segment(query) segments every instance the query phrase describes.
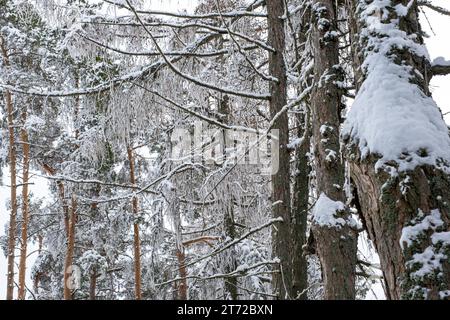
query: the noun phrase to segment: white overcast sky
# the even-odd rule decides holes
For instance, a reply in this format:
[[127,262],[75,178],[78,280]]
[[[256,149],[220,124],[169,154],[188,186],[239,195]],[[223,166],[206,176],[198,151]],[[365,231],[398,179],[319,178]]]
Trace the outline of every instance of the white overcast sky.
[[[421,15],[423,28],[430,37],[425,40],[432,60],[440,56],[450,60],[450,17],[438,14],[430,10],[425,8],[425,12],[431,25],[432,31],[423,15]],[[431,90],[435,100],[444,113],[450,112],[450,76],[436,76],[431,83]],[[193,7],[196,0],[147,0],[146,2],[151,4],[151,7],[156,10],[176,11],[181,10],[189,10]],[[4,235],[5,229],[4,227],[8,219],[9,213],[6,209],[5,204],[9,197],[9,188],[5,185],[8,185],[9,175],[6,169],[4,169],[3,183],[0,187],[0,236]],[[6,257],[0,252],[0,299],[4,299],[6,294]],[[45,197],[48,192],[47,182],[43,179],[35,179],[32,181],[36,184],[31,187],[31,191],[38,197]],[[450,9],[450,4],[448,0],[432,0],[433,3],[445,8]],[[377,286],[375,291],[378,298],[383,296],[381,288]],[[31,254],[28,264],[30,267],[36,256]],[[450,114],[445,116],[446,123],[450,124]],[[374,294],[369,294],[368,298],[375,298]]]

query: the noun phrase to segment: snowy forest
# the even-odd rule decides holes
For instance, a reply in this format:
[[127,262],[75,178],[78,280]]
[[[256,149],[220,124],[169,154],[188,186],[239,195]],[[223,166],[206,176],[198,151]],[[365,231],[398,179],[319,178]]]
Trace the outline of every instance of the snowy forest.
[[436,16],[450,20],[450,5],[442,0],[0,0],[0,247],[0,300],[261,300],[450,299],[450,136],[443,112],[433,96],[432,79],[450,76],[450,47],[443,48],[438,58],[431,58],[425,43]]

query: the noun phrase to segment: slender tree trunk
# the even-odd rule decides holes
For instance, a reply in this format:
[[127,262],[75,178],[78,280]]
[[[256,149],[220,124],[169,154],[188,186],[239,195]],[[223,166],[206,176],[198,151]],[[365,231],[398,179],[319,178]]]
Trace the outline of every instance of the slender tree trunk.
[[185,251],[185,247],[182,240],[182,233],[180,211],[180,205],[179,200],[176,193],[176,190],[172,188],[169,192],[169,210],[171,217],[173,221],[173,226],[175,233],[176,255],[178,262],[178,266],[179,276],[181,279],[178,284],[177,299],[182,300],[187,300],[187,289],[188,291],[186,275],[187,276],[186,260]]
[[96,300],[96,290],[97,276],[97,272],[93,271],[90,275],[90,279],[89,296],[89,300]]
[[[14,114],[12,98],[9,90],[5,90],[4,92],[7,114],[9,138],[10,182],[10,193],[11,209],[8,234],[7,265],[8,263],[7,272],[7,287],[6,300],[13,300],[14,286],[15,247],[16,241],[16,228],[17,206],[17,193],[16,170],[16,151],[14,131]],[[3,62],[6,67],[9,67],[9,59],[4,39],[0,37]]]
[[298,138],[303,139],[296,148],[295,155],[295,167],[293,193],[292,220],[292,235],[294,244],[293,257],[293,298],[303,300],[307,300],[307,294],[306,290],[308,286],[307,261],[304,252],[303,247],[306,243],[307,218],[309,203],[309,177],[310,169],[308,157],[308,153],[310,150],[310,134],[309,125],[306,112],[299,116],[299,123]]
[[[288,118],[287,113],[283,113],[275,122],[273,128],[279,130],[279,144],[278,171],[272,175],[272,190],[271,199],[273,204],[272,213],[274,218],[282,217],[283,221],[273,232],[272,238],[273,244],[273,255],[280,259],[280,273],[273,276],[273,287],[277,295],[281,299],[287,299],[291,298],[292,286],[292,253],[291,222],[290,185],[290,156],[287,147],[289,140]],[[287,85],[285,59],[284,61],[285,38],[284,21],[282,17],[285,13],[285,0],[267,0],[268,26],[268,37],[269,43],[276,51],[269,54],[269,67],[271,76],[277,78],[278,82],[271,82],[270,88],[271,92],[270,107],[270,112],[272,119],[287,103]]]
[[70,281],[72,280],[72,269],[74,252],[75,240],[75,234],[77,214],[77,202],[74,194],[72,197],[71,204],[69,222],[69,228],[68,241],[66,255],[65,259],[64,280],[64,300],[71,300],[73,297],[72,290]]
[[[177,247],[176,251],[176,255],[178,260],[179,270],[179,276],[181,279],[178,286],[178,294],[177,296],[179,300],[186,300],[187,298],[187,282],[186,275],[187,277],[187,272],[185,264],[185,257],[184,248],[179,248]],[[182,244],[179,245],[182,246]]]
[[10,92],[6,90],[5,94],[8,113],[9,139],[10,176],[10,186],[11,209],[9,225],[8,242],[8,256],[7,293],[7,300],[13,300],[14,282],[14,269],[15,247],[16,239],[15,235],[16,231],[17,203],[17,193],[16,170],[16,151],[14,133],[14,129],[12,100]]
[[[58,189],[58,193],[61,203],[63,211],[63,213],[64,225],[67,238],[69,237],[69,207],[65,194],[64,182],[58,180],[56,183]],[[44,171],[48,174],[53,176],[56,174],[56,170],[48,165],[46,164],[42,164],[42,167]]]
[[[229,185],[227,187],[229,190],[229,194],[231,198],[224,211],[224,229],[226,238],[229,239],[234,240],[236,236],[235,224],[234,215],[232,194]],[[238,298],[237,277],[224,277],[225,290],[231,300],[237,300]],[[224,273],[230,273],[235,270],[237,265],[235,257],[235,252],[233,248],[232,248],[227,251],[229,251],[228,262],[227,260],[224,266]]]
[[[34,279],[33,288],[34,293],[37,294],[38,292],[39,284],[41,276],[39,272],[38,274],[36,274]],[[40,255],[42,251],[43,242],[43,238],[42,235],[39,234],[38,237],[38,255]]]
[[[336,25],[335,0],[312,0],[312,28],[311,39],[314,61],[315,85],[311,95],[312,121],[317,190],[319,198],[315,211],[312,227],[318,256],[321,262],[324,285],[324,299],[355,299],[355,272],[357,247],[356,232],[352,230],[350,210],[344,205],[346,201],[344,191],[344,184],[345,168],[341,158],[339,136],[340,126],[341,94],[336,82],[342,79],[342,71],[339,65],[338,39]],[[334,222],[343,217],[344,225],[337,223],[323,223],[322,217],[327,214],[324,210],[330,210],[329,204],[322,206],[320,201],[331,201],[341,208],[334,211],[333,216]]]
[[[410,165],[408,170],[401,169],[401,165],[412,155],[404,151],[412,146],[406,146],[397,152],[403,156],[375,168],[382,154],[371,153],[362,157],[357,138],[347,135],[343,137],[346,144],[346,157],[349,162],[351,177],[356,189],[361,209],[360,215],[365,223],[366,229],[378,252],[385,283],[385,291],[387,299],[436,299],[449,297],[450,279],[450,245],[446,241],[441,242],[437,236],[447,234],[450,230],[450,212],[448,206],[450,202],[450,180],[448,174],[437,165],[426,164]],[[367,4],[359,0],[347,0],[350,16],[354,18],[350,20],[356,81],[358,89],[362,87],[373,71],[361,67],[364,57],[376,55],[377,61],[387,61],[390,65],[383,70],[383,76],[389,76],[397,81],[398,87],[408,87],[416,91],[417,95],[409,94],[408,98],[422,99],[417,103],[424,103],[424,99],[430,99],[428,86],[430,71],[430,65],[426,58],[418,55],[419,49],[423,44],[416,4],[405,0],[393,0],[385,2],[375,11],[370,12],[373,24],[385,27],[365,34],[366,26],[365,21]],[[383,52],[373,50],[374,44],[378,43],[386,48]],[[411,121],[411,126],[415,126],[418,119],[404,117],[405,121]],[[409,43],[399,48],[388,44],[402,42]],[[403,67],[408,77],[399,76],[399,72]],[[417,154],[426,157],[426,153],[416,150]],[[443,136],[447,133],[442,119]],[[437,127],[441,124],[430,122],[430,126]],[[406,8],[404,15],[398,8]],[[414,50],[410,48],[414,42]]]
[[[296,118],[296,125],[298,126],[297,137],[300,141],[295,148],[294,170],[293,172],[294,182],[292,196],[292,236],[294,244],[293,247],[293,298],[301,300],[307,300],[308,276],[308,264],[304,247],[307,243],[306,235],[307,227],[307,220],[309,209],[309,193],[310,181],[309,177],[311,170],[309,162],[309,154],[311,146],[311,135],[309,109],[309,97],[303,104],[303,112],[298,114]],[[304,79],[299,85],[298,92],[303,92],[307,87],[311,86],[311,76],[310,72],[306,67],[311,63],[312,59],[310,50],[306,48],[300,49],[302,43],[306,43],[310,28],[311,11],[309,6],[305,6],[301,14],[302,18],[299,32],[296,35],[292,24],[290,27],[293,34],[296,57],[296,61],[303,61],[298,67],[298,71]]]
[[[134,262],[135,284],[135,296],[136,300],[140,300],[142,298],[141,281],[141,251],[140,244],[139,225],[137,221],[133,225],[134,249]],[[132,185],[136,186],[135,172],[135,168],[133,152],[132,148],[129,145],[127,149],[129,164],[130,162],[130,181]],[[135,218],[137,218],[139,213],[138,200],[136,196],[132,200],[132,208]]]
[[[233,240],[236,236],[234,213],[233,195],[229,185],[228,178],[222,183],[226,184],[227,194],[229,197],[223,205],[224,209],[223,214],[223,219],[225,238]],[[237,300],[238,298],[237,277],[228,277],[224,279],[224,283],[226,298],[230,298],[232,300]],[[229,99],[228,95],[225,95],[220,99],[218,111],[222,116],[222,122],[229,125],[230,117],[230,112]],[[224,272],[227,273],[234,271],[237,265],[234,253],[234,248],[228,249],[229,255],[227,261],[224,266]],[[222,129],[223,156],[226,156],[226,131]]]
[[[30,146],[28,142],[28,134],[24,126],[21,130],[21,137],[23,148],[23,155],[22,194],[22,217],[21,240],[21,246],[19,268],[19,282],[18,299],[23,300],[25,299],[25,281],[26,265],[27,251],[28,233],[29,211],[28,186],[29,180],[29,158]],[[27,115],[26,110],[22,114],[22,119],[25,125]]]

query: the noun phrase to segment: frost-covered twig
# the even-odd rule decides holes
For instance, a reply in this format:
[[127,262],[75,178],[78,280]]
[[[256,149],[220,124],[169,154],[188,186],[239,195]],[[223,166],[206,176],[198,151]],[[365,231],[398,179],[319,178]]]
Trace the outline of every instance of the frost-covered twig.
[[[140,14],[155,15],[159,15],[172,17],[184,19],[205,19],[216,18],[220,17],[220,13],[215,13],[213,12],[205,14],[193,14],[181,13],[169,12],[153,10],[136,10],[136,12]],[[246,10],[240,10],[238,11],[223,13],[223,16],[227,18],[248,17],[264,18],[267,17],[267,14]],[[103,0],[106,2],[117,6],[121,8],[128,9],[128,7],[124,5],[113,0]],[[264,1],[260,1],[261,4]],[[257,7],[254,4],[253,7]]]
[[263,79],[267,81],[271,81],[278,82],[278,81],[279,80],[274,77],[269,75],[269,76],[266,75],[262,72],[258,70],[258,69],[246,54],[239,43],[235,38],[235,32],[231,31],[227,23],[222,15],[218,1],[219,0],[215,0],[216,7],[220,15],[221,20],[227,31],[230,38],[237,47],[239,52],[244,58],[254,71]]
[[227,125],[217,120],[203,115],[187,107],[181,105],[177,103],[171,99],[166,97],[162,95],[158,92],[150,89],[135,82],[133,84],[150,93],[157,96],[179,109],[206,122],[214,125],[219,127],[223,129],[241,131],[243,132],[258,133],[259,131],[255,129],[241,126],[237,126]]
[[[102,43],[87,36],[82,34],[78,34],[83,38],[101,47],[124,55],[139,56],[158,56],[161,54],[156,51],[146,51],[134,52],[128,51],[110,46],[106,44]],[[223,49],[219,50],[205,52],[194,52],[185,50],[183,51],[167,51],[163,53],[167,56],[173,56],[196,57],[211,57],[224,55],[230,53],[230,49]],[[242,46],[242,50],[246,51],[255,49],[258,47],[255,45]]]
[[271,261],[266,261],[260,262],[250,266],[242,268],[238,268],[233,271],[229,273],[215,274],[207,277],[203,277],[196,275],[189,275],[185,277],[178,277],[155,285],[160,286],[169,284],[178,281],[186,279],[194,279],[203,281],[216,279],[221,278],[229,278],[239,276],[252,276],[260,274],[274,273],[279,271],[274,270],[272,271],[263,271],[257,272],[250,274],[245,274],[250,270],[260,267],[268,265],[279,264],[279,260],[273,260]]
[[253,228],[248,231],[243,235],[241,237],[237,238],[232,241],[228,242],[225,246],[219,248],[206,255],[188,263],[184,265],[187,267],[193,265],[203,260],[216,255],[222,252],[239,243],[253,234],[267,227],[268,227],[277,222],[283,222],[283,219],[280,217],[276,218],[271,219],[267,222],[257,227]]
[[174,73],[183,78],[199,86],[203,87],[226,94],[259,100],[269,100],[271,96],[268,94],[261,94],[250,92],[239,91],[235,89],[219,87],[203,81],[200,79],[192,76],[183,72],[176,67],[164,53],[151,31],[147,28],[136,10],[131,4],[128,0],[126,0],[130,10],[134,13],[136,18],[146,32],[150,37],[157,50],[160,54],[167,65]]
[[433,4],[427,0],[419,0],[418,3],[419,6],[424,6],[432,10],[441,14],[450,16],[450,10],[447,9]]
[[264,42],[250,37],[242,33],[235,31],[230,30],[227,28],[223,28],[206,24],[195,22],[181,24],[165,22],[144,22],[141,24],[130,22],[116,22],[112,21],[100,22],[83,21],[83,23],[96,24],[101,24],[117,26],[138,27],[143,27],[141,26],[150,27],[168,27],[180,29],[197,27],[209,30],[214,32],[218,34],[228,34],[232,36],[240,38],[247,41],[264,50],[273,52],[275,50],[273,48]]

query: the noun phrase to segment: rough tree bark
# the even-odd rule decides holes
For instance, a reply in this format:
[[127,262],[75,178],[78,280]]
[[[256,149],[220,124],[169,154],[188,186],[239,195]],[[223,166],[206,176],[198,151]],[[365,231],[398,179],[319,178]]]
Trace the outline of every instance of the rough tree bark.
[[304,300],[308,299],[306,290],[308,286],[307,282],[308,278],[307,273],[307,261],[304,252],[303,247],[306,243],[307,218],[309,203],[309,178],[310,168],[307,154],[310,149],[310,140],[309,125],[307,119],[307,113],[298,116],[299,122],[298,138],[302,139],[295,152],[295,167],[293,191],[292,220],[292,234],[294,245],[292,261],[293,267],[293,293],[293,298]]
[[[304,248],[307,242],[306,234],[307,228],[307,219],[309,208],[309,177],[311,170],[308,155],[310,151],[311,139],[311,134],[309,114],[309,107],[310,101],[309,97],[303,101],[303,112],[297,114],[297,139],[301,139],[295,148],[294,168],[293,172],[294,180],[292,195],[292,222],[293,254],[292,260],[293,268],[293,289],[292,295],[294,299],[307,300],[308,276],[308,264]],[[304,47],[301,51],[301,44],[306,43],[307,39],[307,35],[310,28],[310,15],[311,11],[309,6],[304,6],[302,14],[301,26],[298,35],[292,34],[296,39],[295,44],[296,61],[302,61],[298,68],[298,72],[303,76],[304,80],[299,85],[299,92],[306,90],[311,84],[311,75],[307,68],[312,59],[311,52]]]
[[[134,249],[134,262],[135,284],[135,296],[136,300],[140,300],[142,298],[141,281],[141,251],[140,244],[139,225],[137,221],[133,225]],[[127,151],[130,168],[130,183],[134,186],[136,185],[135,172],[135,166],[134,162],[133,149],[128,145]],[[136,195],[132,200],[132,209],[136,219],[139,213],[138,202]]]
[[[423,164],[407,170],[400,170],[400,164],[409,158],[411,154],[403,154],[403,159],[393,160],[376,169],[376,164],[382,155],[371,153],[362,159],[357,140],[350,136],[343,136],[346,147],[346,157],[349,161],[351,177],[356,189],[361,209],[360,213],[370,238],[373,242],[379,255],[385,283],[385,291],[387,299],[437,299],[450,297],[450,247],[448,243],[434,240],[433,235],[447,234],[450,229],[450,212],[448,206],[450,202],[450,180],[446,171],[436,165]],[[405,38],[419,46],[423,45],[423,40],[418,19],[418,10],[415,3],[404,0],[390,0],[371,14],[383,24],[392,28],[394,32],[386,34],[369,34],[382,44],[390,43],[392,34]],[[429,96],[428,84],[431,73],[428,60],[406,45],[401,48],[391,46],[389,52],[384,53],[391,63],[411,70],[409,79],[397,77],[399,82],[405,81],[420,90],[423,97]],[[361,31],[368,26],[363,23],[362,12],[368,5],[361,0],[347,0],[347,6],[352,18],[350,22],[357,88],[361,87],[369,75],[369,71],[360,66],[364,57],[373,53],[366,37],[361,36]],[[409,243],[405,242],[405,231],[409,228],[416,228],[417,233]],[[432,261],[412,262],[416,256],[426,258],[427,253]],[[424,276],[417,272],[422,268],[429,268]],[[420,156],[427,157],[426,152],[417,151]],[[396,8],[406,8],[404,15],[400,15],[401,11]],[[394,26],[392,21],[398,21]]]
[[[292,250],[291,223],[290,166],[290,156],[287,147],[289,137],[288,116],[284,112],[275,122],[273,128],[279,130],[279,155],[278,159],[274,159],[278,165],[278,171],[272,175],[272,189],[271,200],[273,204],[272,211],[273,218],[283,217],[283,222],[278,225],[277,229],[273,229],[272,239],[273,243],[273,255],[280,259],[280,273],[273,276],[273,288],[278,298],[283,299],[291,298],[292,284]],[[276,51],[269,54],[269,68],[271,76],[277,78],[277,82],[272,81],[270,85],[271,96],[270,103],[270,114],[272,118],[287,104],[287,88],[286,67],[284,58],[285,40],[284,20],[282,17],[285,13],[285,0],[266,0],[268,19],[268,39],[269,43]]]
[[89,292],[89,300],[96,300],[96,290],[97,280],[98,276],[96,271],[94,270],[93,270],[90,275]]
[[182,300],[186,300],[187,298],[187,278],[186,259],[184,251],[184,247],[181,243],[178,248],[177,246],[176,252],[179,268],[179,276],[181,280],[179,281],[177,295],[177,299]]
[[[341,158],[339,137],[340,125],[340,114],[342,106],[341,95],[337,82],[342,80],[342,70],[339,64],[339,53],[336,23],[335,1],[329,0],[312,0],[312,21],[311,40],[314,62],[315,85],[311,95],[312,123],[317,191],[319,197],[325,196],[335,202],[345,203],[344,184],[345,168]],[[321,262],[324,285],[324,299],[355,299],[355,272],[357,247],[356,234],[351,225],[352,218],[347,206],[334,213],[334,218],[344,218],[345,225],[335,223],[325,224],[318,220],[316,214],[320,216],[327,213],[321,212],[316,212],[312,226],[312,230],[315,241],[316,251]]]
[[[28,134],[26,128],[22,126],[21,133],[21,140],[23,152],[22,184],[22,216],[21,239],[20,259],[19,264],[19,280],[18,299],[23,300],[25,299],[25,279],[26,267],[27,251],[28,233],[29,211],[28,185],[29,181],[29,160],[30,146],[28,142]],[[22,112],[22,118],[23,124],[24,126],[27,118],[27,111]]]
[[[13,300],[14,287],[15,243],[17,209],[17,192],[16,169],[16,151],[14,129],[14,111],[12,97],[9,90],[5,90],[4,94],[7,112],[8,129],[9,137],[9,150],[10,182],[10,193],[11,209],[8,234],[7,263],[8,264],[7,271],[7,287],[6,300]],[[9,67],[10,63],[5,41],[1,36],[0,39],[0,44],[3,60],[4,67]]]

